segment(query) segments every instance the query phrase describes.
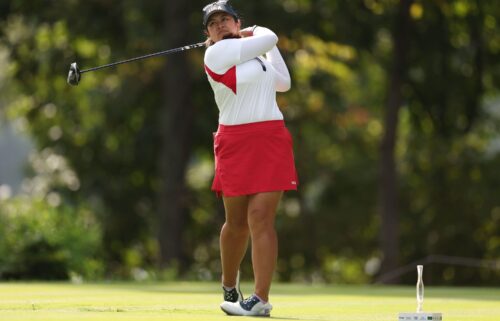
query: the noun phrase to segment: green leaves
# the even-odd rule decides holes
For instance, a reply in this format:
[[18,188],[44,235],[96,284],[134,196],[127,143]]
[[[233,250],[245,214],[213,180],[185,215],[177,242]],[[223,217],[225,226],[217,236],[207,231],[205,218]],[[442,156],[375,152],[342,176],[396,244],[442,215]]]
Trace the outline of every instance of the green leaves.
[[[201,30],[201,1],[182,2],[191,13],[185,16],[186,28],[165,30],[164,12],[168,9],[163,1],[113,3],[108,1],[68,1],[52,5],[17,0],[0,11],[0,111],[26,128],[38,149],[31,170],[33,181],[43,177],[44,194],[70,209],[91,208],[105,237],[105,258],[127,266],[131,247],[149,244],[156,231],[157,194],[162,183],[158,162],[163,146],[159,135],[166,126],[176,125],[179,117],[191,117],[191,113],[168,114],[166,101],[178,94],[164,84],[165,66],[174,57],[160,57],[84,74],[78,88],[65,84],[69,65],[76,61],[82,69],[165,49],[165,32],[197,41],[204,36]],[[396,51],[391,32],[397,13],[398,0],[341,1],[337,0],[266,1],[234,2],[244,15],[246,25],[260,24],[268,26],[280,35],[279,47],[286,60],[292,76],[292,90],[277,97],[293,137],[300,184],[299,191],[286,194],[278,221],[282,279],[318,272],[327,280],[344,281],[369,280],[362,275],[364,261],[379,259],[377,206],[379,154],[378,145],[385,130],[383,116],[388,95],[388,81]],[[410,8],[411,28],[408,39],[408,69],[402,89],[404,104],[401,110],[396,149],[401,218],[402,259],[409,262],[428,254],[448,254],[460,250],[460,255],[494,257],[498,247],[493,226],[497,222],[499,153],[497,145],[500,122],[496,114],[500,84],[500,6],[496,0],[414,1]],[[187,188],[181,198],[190,205],[185,214],[189,221],[184,238],[187,264],[196,272],[202,265],[217,271],[218,253],[216,238],[222,217],[220,205],[209,190],[213,166],[211,136],[217,125],[217,110],[203,70],[203,50],[185,52],[189,65],[183,70],[193,82],[186,87],[195,112],[193,126],[175,140],[193,142],[181,147],[191,156],[186,172],[177,174],[186,178]],[[154,266],[158,252],[134,252],[133,262]],[[48,159],[64,159],[65,170],[40,171]],[[448,282],[470,282],[459,271]],[[472,235],[458,250],[455,244],[463,234]],[[160,122],[162,112],[172,116],[172,125]],[[435,279],[439,281],[445,269],[435,268]],[[51,215],[66,215],[54,209]],[[453,221],[454,227],[441,231]]]

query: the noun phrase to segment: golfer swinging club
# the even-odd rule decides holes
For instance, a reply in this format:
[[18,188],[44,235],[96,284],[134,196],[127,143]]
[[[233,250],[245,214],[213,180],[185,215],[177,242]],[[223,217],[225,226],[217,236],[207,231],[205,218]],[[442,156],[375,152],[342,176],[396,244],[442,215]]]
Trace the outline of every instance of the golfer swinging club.
[[[277,237],[274,225],[277,207],[284,190],[297,190],[297,177],[295,169],[291,135],[285,127],[282,114],[276,103],[276,93],[290,90],[290,76],[285,63],[276,46],[278,38],[274,32],[259,25],[241,30],[241,21],[237,12],[225,0],[208,4],[203,10],[203,21],[207,38],[207,48],[204,58],[205,70],[219,110],[219,125],[214,137],[215,173],[212,189],[217,195],[222,196],[225,210],[225,222],[220,233],[220,244],[224,301],[220,306],[223,311],[230,315],[269,316],[272,307],[269,301],[271,282],[277,259]],[[255,283],[255,292],[244,301],[239,288],[239,268],[251,237],[252,261]]]

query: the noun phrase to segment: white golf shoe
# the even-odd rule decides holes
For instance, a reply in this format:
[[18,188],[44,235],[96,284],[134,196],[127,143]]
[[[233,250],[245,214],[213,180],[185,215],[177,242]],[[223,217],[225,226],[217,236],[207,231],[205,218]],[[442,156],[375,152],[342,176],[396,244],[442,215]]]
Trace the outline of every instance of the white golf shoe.
[[262,303],[256,295],[253,295],[248,298],[240,302],[232,302],[224,301],[220,306],[223,311],[228,315],[241,316],[256,316],[269,317],[273,306],[269,303]]

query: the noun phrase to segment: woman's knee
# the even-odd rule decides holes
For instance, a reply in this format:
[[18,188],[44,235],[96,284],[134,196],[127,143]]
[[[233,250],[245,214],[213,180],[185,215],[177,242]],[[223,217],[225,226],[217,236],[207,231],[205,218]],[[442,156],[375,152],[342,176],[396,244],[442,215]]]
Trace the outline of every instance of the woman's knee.
[[227,229],[229,231],[233,233],[248,233],[249,229],[248,221],[246,219],[226,219],[226,221],[224,224],[223,229]]
[[263,230],[274,229],[274,221],[275,213],[267,209],[263,208],[256,207],[249,210],[248,217],[248,226],[252,232],[257,232]]
[[274,225],[276,213],[277,206],[279,202],[281,196],[281,192],[273,192],[267,193],[257,194],[250,199],[248,211],[248,224],[252,233],[257,233],[260,231],[269,231],[274,229]]

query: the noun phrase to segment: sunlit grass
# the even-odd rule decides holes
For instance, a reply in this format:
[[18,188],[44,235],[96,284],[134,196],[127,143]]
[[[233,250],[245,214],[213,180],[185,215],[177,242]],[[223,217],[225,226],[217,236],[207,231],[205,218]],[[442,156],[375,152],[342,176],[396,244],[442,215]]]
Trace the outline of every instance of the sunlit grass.
[[[0,283],[0,320],[90,320],[94,321],[129,320],[233,320],[238,318],[225,316],[218,308],[222,296],[217,283],[184,283],[176,282],[140,284],[135,283],[85,284],[51,283]],[[281,320],[343,320],[347,321],[364,320],[397,320],[397,312],[413,312],[416,306],[414,287],[350,286],[317,286],[278,284],[273,287],[271,301],[274,306],[271,318]],[[435,288],[427,286],[424,310],[431,312],[442,312],[445,320],[465,320],[488,321],[499,320],[500,312],[500,288]],[[243,284],[242,289],[248,295],[251,291],[251,284]]]

